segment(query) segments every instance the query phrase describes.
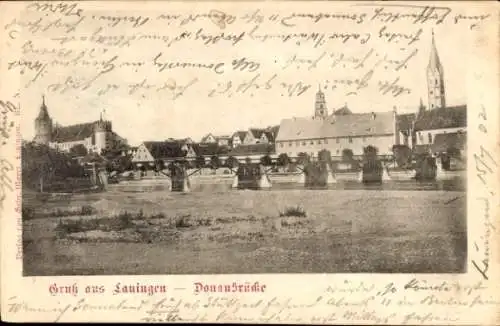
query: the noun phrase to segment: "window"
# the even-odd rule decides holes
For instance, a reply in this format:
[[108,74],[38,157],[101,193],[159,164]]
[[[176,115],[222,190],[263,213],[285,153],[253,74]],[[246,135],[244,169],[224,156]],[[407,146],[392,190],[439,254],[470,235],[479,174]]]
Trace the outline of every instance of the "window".
[[340,151],[338,148],[336,151],[337,156],[338,154],[339,156]]
[[336,140],[337,145],[339,142],[340,144],[340,139],[338,137]]
[[293,142],[289,142],[289,147],[292,147],[293,146]]
[[435,81],[435,85],[438,85],[438,79],[436,77]]
[[313,145],[314,143],[314,141],[312,139],[310,142],[310,145]]
[[328,144],[328,139],[325,139],[324,142],[324,144]]
[[280,147],[282,147],[283,149],[284,145],[281,141],[280,143]]
[[317,144],[320,144],[318,145],[322,144],[321,140],[317,140]]
[[363,142],[366,142],[367,138],[365,137],[363,137]]
[[349,143],[352,143],[352,137],[349,137],[348,141],[349,139]]
[[304,140],[302,143],[303,146],[306,146],[306,142]]
[[428,143],[431,144],[432,142],[432,134],[430,133],[428,133]]
[[296,146],[300,146],[300,142],[298,141],[296,141]]

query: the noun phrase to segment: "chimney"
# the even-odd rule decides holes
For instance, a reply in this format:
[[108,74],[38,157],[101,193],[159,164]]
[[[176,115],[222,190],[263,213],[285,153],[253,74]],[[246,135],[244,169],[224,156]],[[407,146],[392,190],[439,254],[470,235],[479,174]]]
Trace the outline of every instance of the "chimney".
[[375,120],[376,116],[375,112],[372,112],[371,114],[372,120]]

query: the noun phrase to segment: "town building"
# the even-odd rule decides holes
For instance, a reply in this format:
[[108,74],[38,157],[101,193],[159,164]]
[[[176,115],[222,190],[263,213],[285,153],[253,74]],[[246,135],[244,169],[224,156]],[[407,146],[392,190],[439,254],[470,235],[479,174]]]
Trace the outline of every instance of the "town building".
[[426,108],[421,100],[416,114],[408,114],[406,117],[400,116],[400,129],[403,134],[404,143],[418,153],[438,153],[445,152],[449,149],[458,150],[464,152],[466,148],[467,122],[467,105],[447,106],[444,78],[444,70],[439,57],[434,36],[432,32],[431,48],[429,62],[427,68],[428,100],[428,105]]
[[87,123],[76,124],[68,126],[62,126],[55,124],[49,114],[45,101],[45,97],[42,97],[42,102],[39,113],[35,121],[35,134],[34,141],[35,143],[47,145],[55,149],[68,152],[74,147],[78,145],[82,145],[90,152],[100,154],[104,151],[127,144],[127,140],[121,137],[113,131],[111,121],[103,120],[102,113],[99,120]]
[[140,168],[153,169],[158,164],[162,165],[162,163],[172,159],[185,157],[187,155],[194,155],[192,147],[185,143],[177,141],[145,141],[138,146],[136,151],[131,160],[136,168]]
[[285,153],[289,156],[296,157],[301,153],[305,153],[311,157],[316,157],[321,150],[329,150],[332,156],[341,156],[343,151],[347,149],[352,151],[354,155],[362,155],[365,147],[371,145],[376,147],[381,155],[392,153],[392,145],[399,144],[400,136],[396,108],[388,112],[353,113],[346,105],[329,114],[324,93],[319,88],[315,100],[314,113],[313,117],[296,117],[282,120],[276,140],[276,154]]
[[243,144],[247,131],[237,131],[232,135],[232,139],[231,143],[233,148],[237,147]]
[[279,128],[279,124],[278,126],[271,126],[264,128],[250,128],[246,131],[237,131],[232,135],[231,140],[231,147],[235,148],[242,145],[269,144],[274,144]]
[[316,96],[316,102],[321,101],[315,105],[315,115],[311,117],[286,119],[282,120],[276,141],[276,154],[285,153],[289,156],[296,157],[301,153],[305,153],[311,157],[317,157],[319,150],[329,150],[332,156],[341,156],[344,149],[350,149],[354,155],[362,155],[365,147],[369,145],[375,146],[381,155],[391,154],[393,144],[399,144],[399,134],[396,109],[386,112],[352,113],[346,106],[328,115],[324,98],[323,91],[319,90]]
[[393,145],[405,145],[417,152],[440,153],[449,150],[460,150],[463,154],[466,149],[467,113],[467,105],[447,106],[444,78],[444,69],[439,57],[433,32],[432,35],[430,56],[426,71],[428,91],[428,107],[424,106],[422,99],[415,113],[397,114],[395,107],[391,112],[353,113],[345,106],[329,114],[324,93],[319,89],[316,95],[313,117],[284,119],[281,123],[276,142],[276,150],[278,154],[285,153],[295,158],[300,153],[305,153],[311,156],[316,156],[319,151],[325,149],[330,151],[332,156],[341,156],[344,149],[349,149],[356,155],[362,155],[364,147],[371,145],[377,147],[380,155],[392,155]]
[[210,144],[215,143],[213,144],[218,144],[218,146],[225,146],[230,147],[231,145],[232,137],[230,136],[225,135],[219,136],[214,136],[214,135],[210,133],[201,138],[200,144],[201,143]]
[[165,141],[147,141],[140,144],[132,158],[132,162],[136,168],[141,168],[152,169],[158,166],[165,166],[166,163],[178,159],[185,159],[190,161],[194,161],[199,157],[204,157],[206,163],[210,162],[211,157],[215,155],[222,157],[228,153],[228,146],[220,146],[216,143],[195,143],[187,142],[183,140]]

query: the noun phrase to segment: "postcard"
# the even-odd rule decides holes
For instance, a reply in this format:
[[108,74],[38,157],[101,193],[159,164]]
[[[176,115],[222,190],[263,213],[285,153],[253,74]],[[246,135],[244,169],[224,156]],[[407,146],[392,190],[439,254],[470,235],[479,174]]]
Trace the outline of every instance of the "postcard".
[[496,2],[452,2],[206,1],[105,1],[71,2],[7,1],[0,4],[0,110],[1,317],[9,322],[133,322],[295,324],[493,325],[500,323],[499,250],[499,69],[498,6]]

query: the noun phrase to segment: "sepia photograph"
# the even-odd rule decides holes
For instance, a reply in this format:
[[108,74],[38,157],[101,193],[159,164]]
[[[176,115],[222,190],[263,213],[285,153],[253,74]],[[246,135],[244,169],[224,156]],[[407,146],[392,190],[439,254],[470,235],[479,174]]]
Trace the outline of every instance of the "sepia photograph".
[[[60,275],[248,273],[461,273],[466,271],[467,245],[466,200],[467,107],[465,99],[447,83],[449,78],[465,81],[459,70],[447,58],[458,54],[454,49],[445,49],[441,41],[447,37],[429,30],[422,34],[421,47],[407,54],[406,62],[383,58],[372,49],[358,58],[332,52],[326,54],[330,66],[356,64],[402,67],[415,57],[424,64],[411,66],[416,77],[406,86],[386,85],[386,90],[374,95],[365,95],[360,91],[369,78],[370,71],[362,78],[320,80],[299,87],[301,101],[290,97],[282,102],[286,109],[269,115],[261,114],[259,124],[243,120],[252,112],[242,113],[242,120],[231,127],[232,120],[219,124],[221,113],[205,124],[190,124],[185,114],[206,115],[203,107],[193,107],[186,113],[181,106],[172,113],[156,114],[151,107],[135,107],[133,115],[107,114],[107,104],[80,101],[77,109],[73,100],[62,101],[62,85],[45,85],[46,91],[29,100],[31,107],[23,107],[31,129],[22,137],[22,174],[23,272],[25,276]],[[146,131],[144,125],[135,126],[134,115],[154,115],[151,124],[163,124],[164,119],[178,126],[172,133],[168,127]],[[221,110],[269,110],[267,106],[240,109],[242,99],[228,95]],[[232,62],[233,69],[256,70],[259,64],[244,58]],[[169,68],[200,69],[200,64],[168,62]],[[306,60],[294,55],[284,65],[299,65]],[[344,95],[338,89],[355,84],[353,94]],[[143,130],[130,138],[126,131],[131,127]],[[104,95],[106,103],[113,103],[117,99],[111,93]],[[42,51],[32,42],[25,46],[32,52]],[[385,91],[400,95],[381,101]],[[127,106],[128,98],[118,99]]]
[[194,1],[0,1],[0,158],[1,320],[12,322],[116,322],[181,323],[424,325],[497,325],[500,304],[498,199],[499,179],[499,115],[498,6],[496,2],[228,1]]

